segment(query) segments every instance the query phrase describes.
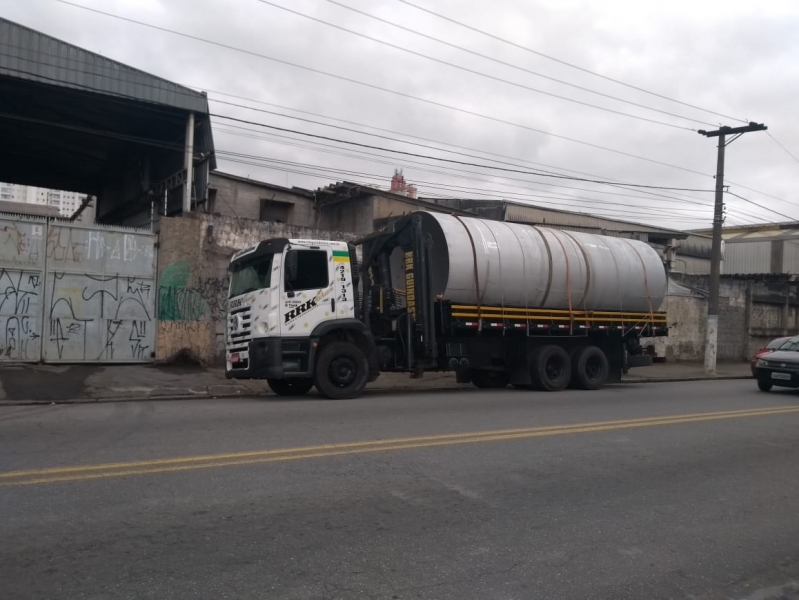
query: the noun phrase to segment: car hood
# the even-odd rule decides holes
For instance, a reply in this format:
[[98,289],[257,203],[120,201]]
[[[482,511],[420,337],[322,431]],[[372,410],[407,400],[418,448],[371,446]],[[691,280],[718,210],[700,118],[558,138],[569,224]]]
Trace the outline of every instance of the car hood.
[[762,356],[761,359],[767,360],[769,363],[776,362],[783,362],[793,364],[799,364],[799,352],[791,351],[775,351]]

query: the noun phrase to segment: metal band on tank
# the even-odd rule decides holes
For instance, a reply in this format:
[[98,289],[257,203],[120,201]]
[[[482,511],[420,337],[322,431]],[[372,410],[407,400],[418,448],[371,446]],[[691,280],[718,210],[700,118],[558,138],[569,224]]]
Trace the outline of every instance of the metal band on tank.
[[550,247],[543,233],[535,225],[530,227],[540,235],[546,249],[548,261],[548,277],[545,292],[541,301],[541,307],[545,306],[547,300],[551,289],[553,266],[553,261]]
[[562,250],[566,266],[566,276],[567,298],[570,322],[570,333],[572,333],[574,322],[572,299],[571,280],[571,276],[569,258],[562,240],[558,237],[556,233],[552,233],[558,242]]
[[591,281],[591,269],[590,264],[587,253],[585,251],[581,243],[573,236],[569,232],[562,230],[562,232],[574,242],[577,246],[583,255],[585,261],[586,267],[586,283],[585,288],[583,294],[583,305],[584,311],[586,308],[586,300],[588,293]]
[[[503,311],[503,320],[504,318],[504,310],[505,306],[504,301],[504,291],[502,269],[502,255],[499,241],[496,234],[491,228],[491,226],[487,226],[488,231],[492,234],[496,247],[498,258],[497,262],[499,266],[499,280],[500,284],[501,296],[500,300]],[[507,224],[500,222],[496,222],[500,225],[505,225]],[[504,327],[503,329],[503,336],[504,334]]]
[[476,303],[478,311],[478,330],[482,330],[482,319],[481,298],[479,282],[479,276],[476,258],[476,247],[472,236],[467,226],[458,215],[451,215],[458,220],[465,229],[471,245],[473,257],[474,274],[476,294]]
[[641,255],[635,247],[629,240],[622,238],[629,245],[638,257],[641,263],[643,269],[645,289],[646,291],[649,309],[650,321],[650,326],[654,332],[654,316],[651,295],[648,283],[648,275],[646,266]]
[[[518,234],[516,232],[509,224],[505,223],[507,227],[513,234],[517,240],[519,247],[522,260],[522,267],[525,279],[527,276],[526,261],[524,249]],[[525,281],[524,290],[525,308],[529,308],[529,288]]]

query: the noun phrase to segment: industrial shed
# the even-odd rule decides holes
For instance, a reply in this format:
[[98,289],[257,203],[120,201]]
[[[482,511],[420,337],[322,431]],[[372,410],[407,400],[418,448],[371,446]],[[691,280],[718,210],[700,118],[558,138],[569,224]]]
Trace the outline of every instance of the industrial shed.
[[207,200],[208,171],[216,166],[207,96],[4,19],[0,18],[0,147],[0,181],[86,193],[97,197],[97,220],[102,223],[148,227],[158,214],[175,214],[191,211],[192,207]]
[[[799,275],[799,222],[782,222],[723,228],[724,249],[722,267],[722,273],[730,275]],[[699,231],[703,234],[708,232]]]

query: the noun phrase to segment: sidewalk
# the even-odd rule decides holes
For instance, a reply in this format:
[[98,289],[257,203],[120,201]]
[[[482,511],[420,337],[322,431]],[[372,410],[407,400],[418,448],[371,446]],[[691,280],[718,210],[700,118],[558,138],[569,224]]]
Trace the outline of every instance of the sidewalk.
[[[271,394],[265,381],[249,380],[226,380],[222,368],[207,369],[191,366],[130,365],[55,365],[19,364],[0,366],[0,406],[35,403],[54,403],[223,398]],[[624,378],[624,383],[635,383],[750,378],[751,374],[748,363],[720,363],[715,377],[706,376],[701,363],[663,363],[631,370]],[[393,391],[472,388],[468,385],[457,384],[451,373],[430,373],[419,379],[412,379],[406,374],[382,374],[368,389]]]

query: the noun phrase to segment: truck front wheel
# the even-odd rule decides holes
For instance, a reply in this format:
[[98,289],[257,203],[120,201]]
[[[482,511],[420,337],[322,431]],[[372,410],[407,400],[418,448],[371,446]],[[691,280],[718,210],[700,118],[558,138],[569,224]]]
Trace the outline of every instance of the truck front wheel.
[[535,389],[550,391],[560,391],[566,388],[571,378],[571,362],[568,354],[561,346],[547,345],[535,350],[532,356],[531,365],[531,381]]
[[312,380],[308,378],[276,379],[268,378],[267,383],[270,388],[276,395],[283,396],[301,396],[306,394],[314,385]]
[[369,374],[369,367],[367,359],[362,350],[350,342],[332,342],[323,346],[318,357],[314,379],[314,383],[321,394],[330,399],[346,399],[358,397],[365,388]]

